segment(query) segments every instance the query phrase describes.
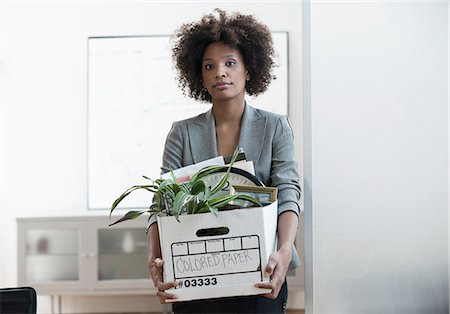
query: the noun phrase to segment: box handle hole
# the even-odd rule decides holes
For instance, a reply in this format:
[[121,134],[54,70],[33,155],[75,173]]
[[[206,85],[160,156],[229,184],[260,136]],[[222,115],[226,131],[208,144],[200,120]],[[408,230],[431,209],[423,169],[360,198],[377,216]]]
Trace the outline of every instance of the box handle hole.
[[217,227],[215,228],[211,228],[199,229],[196,233],[197,237],[214,236],[225,235],[229,233],[229,228],[227,227]]

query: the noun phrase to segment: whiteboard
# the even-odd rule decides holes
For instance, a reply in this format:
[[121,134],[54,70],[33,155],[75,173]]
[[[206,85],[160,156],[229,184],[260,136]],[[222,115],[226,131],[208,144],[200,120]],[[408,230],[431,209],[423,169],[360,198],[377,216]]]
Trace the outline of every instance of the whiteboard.
[[[182,120],[209,110],[212,105],[195,101],[183,95],[177,84],[175,71],[172,64],[169,36],[129,36],[125,37],[89,37],[88,42],[88,209],[109,209],[114,200],[124,191],[132,185],[150,183],[141,177],[145,175],[153,179],[159,178],[165,139],[173,121]],[[276,62],[279,66],[273,71],[277,78],[273,81],[266,92],[258,97],[250,97],[246,100],[255,107],[283,114],[288,113],[288,32],[274,32],[273,37],[277,57]],[[140,191],[124,200],[122,208],[148,208],[152,195],[148,192]]]

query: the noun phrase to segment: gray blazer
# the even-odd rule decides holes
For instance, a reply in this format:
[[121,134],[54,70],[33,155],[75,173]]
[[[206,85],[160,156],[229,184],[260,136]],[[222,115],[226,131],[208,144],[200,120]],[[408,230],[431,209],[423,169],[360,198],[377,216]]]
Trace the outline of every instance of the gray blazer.
[[[253,161],[256,177],[266,185],[278,188],[278,213],[280,214],[285,211],[294,211],[298,215],[300,211],[299,202],[301,193],[299,181],[298,164],[294,157],[293,133],[286,116],[256,109],[246,103],[242,121],[239,147],[244,149],[247,159]],[[175,169],[218,156],[217,147],[214,115],[212,109],[195,117],[173,123],[172,127],[167,137],[163,157],[163,164],[161,168],[163,173]],[[300,264],[297,252],[294,248],[290,269],[295,268]]]

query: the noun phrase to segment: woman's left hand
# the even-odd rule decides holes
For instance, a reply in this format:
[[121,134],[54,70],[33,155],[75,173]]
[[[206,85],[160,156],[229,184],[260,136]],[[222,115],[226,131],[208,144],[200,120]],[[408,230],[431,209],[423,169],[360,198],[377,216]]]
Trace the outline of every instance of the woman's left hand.
[[271,292],[262,296],[272,299],[276,299],[285,280],[288,267],[292,257],[291,247],[282,247],[277,251],[270,255],[268,263],[265,269],[265,276],[270,278],[270,283],[257,283],[255,286],[259,288],[271,289]]

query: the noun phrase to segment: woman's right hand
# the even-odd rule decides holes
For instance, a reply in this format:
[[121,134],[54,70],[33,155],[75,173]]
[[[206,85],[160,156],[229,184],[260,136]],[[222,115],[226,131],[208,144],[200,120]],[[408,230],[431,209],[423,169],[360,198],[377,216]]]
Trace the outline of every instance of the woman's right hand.
[[162,304],[167,303],[167,299],[177,299],[178,297],[177,295],[165,292],[165,290],[172,288],[176,288],[178,282],[174,281],[166,283],[163,282],[163,267],[164,261],[160,258],[156,258],[149,263],[149,271],[151,275],[156,290],[156,294],[159,298]]

